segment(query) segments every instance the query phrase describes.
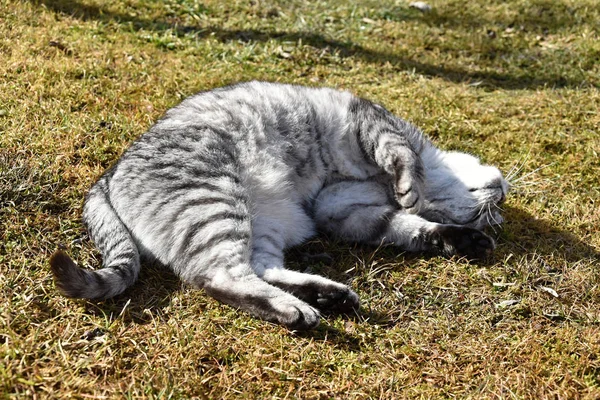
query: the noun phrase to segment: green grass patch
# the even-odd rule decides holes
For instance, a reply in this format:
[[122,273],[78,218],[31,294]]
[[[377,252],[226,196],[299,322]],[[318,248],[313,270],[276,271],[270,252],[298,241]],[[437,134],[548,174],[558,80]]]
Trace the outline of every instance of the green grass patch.
[[[409,1],[263,1],[131,0],[116,2],[100,0],[0,0],[0,398],[194,398],[600,398],[600,202],[600,6],[593,0],[482,1],[431,0],[432,11],[426,14],[408,6]],[[49,255],[62,243],[81,264],[97,266],[101,263],[79,219],[85,191],[135,137],[144,132],[166,109],[197,91],[251,78],[341,88],[386,104],[389,109],[420,126],[440,147],[471,152],[507,172],[516,170],[502,228],[491,231],[499,243],[493,259],[487,264],[403,255],[391,248],[366,248],[314,239],[301,250],[330,253],[333,265],[310,265],[312,271],[349,284],[360,294],[364,309],[355,318],[328,317],[316,331],[295,336],[280,327],[251,318],[181,284],[171,273],[151,264],[144,267],[140,281],[123,296],[101,303],[66,300],[54,289],[48,265]],[[289,265],[302,270],[309,265],[291,251]]]

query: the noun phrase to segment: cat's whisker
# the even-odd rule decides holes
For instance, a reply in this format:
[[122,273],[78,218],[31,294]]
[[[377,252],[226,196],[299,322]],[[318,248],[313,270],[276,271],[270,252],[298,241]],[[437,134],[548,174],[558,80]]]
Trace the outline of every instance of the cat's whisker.
[[511,177],[512,177],[515,170],[519,164],[520,162],[520,160],[516,160],[518,161],[514,164],[513,165],[505,175],[505,179],[507,179],[507,180]]
[[514,164],[506,175],[506,181],[512,184],[511,180],[522,170],[528,160],[531,153],[531,146],[527,154],[520,160],[517,161],[515,165]]
[[513,191],[513,195],[534,195],[538,194],[543,193],[545,192],[542,190],[534,190],[522,188],[516,188],[514,192]]
[[501,223],[495,218],[494,214],[491,209],[491,205],[490,204],[489,213],[489,214],[494,222],[498,225]]
[[495,226],[496,225],[497,225],[497,223],[495,224],[491,223],[488,218],[488,226],[490,226],[490,227],[494,233],[494,234],[498,234],[496,233],[498,232]]
[[491,204],[497,209],[502,212],[505,212],[505,209],[500,206],[499,204],[495,203]]
[[529,186],[534,186],[538,185],[542,183],[541,181],[526,181],[522,182],[517,182],[514,187],[517,188],[521,188]]
[[495,218],[494,214],[491,209],[492,205],[499,209],[501,209],[495,204],[490,204],[489,207],[490,207],[489,212],[489,214],[495,224],[491,224],[492,228],[492,229],[494,232],[494,234],[497,234],[497,231],[495,225],[499,226],[500,224],[501,226],[501,221],[499,221]]
[[521,176],[515,180],[510,183],[513,184],[521,182],[524,179],[541,170],[549,167],[555,164],[556,164],[556,162],[552,162],[552,163],[544,165],[526,174]]

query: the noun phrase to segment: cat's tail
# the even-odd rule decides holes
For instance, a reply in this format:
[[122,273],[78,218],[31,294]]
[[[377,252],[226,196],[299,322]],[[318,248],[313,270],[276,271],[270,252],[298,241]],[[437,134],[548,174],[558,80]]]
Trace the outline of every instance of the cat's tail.
[[50,264],[54,277],[56,285],[67,297],[95,299],[105,299],[118,295],[134,283],[138,276],[140,268],[139,251],[130,233],[119,217],[108,199],[105,191],[106,187],[106,182],[102,179],[92,187],[85,201],[83,217],[91,237],[99,249],[103,257],[103,268],[95,271],[80,268],[63,250],[56,251],[50,259]]

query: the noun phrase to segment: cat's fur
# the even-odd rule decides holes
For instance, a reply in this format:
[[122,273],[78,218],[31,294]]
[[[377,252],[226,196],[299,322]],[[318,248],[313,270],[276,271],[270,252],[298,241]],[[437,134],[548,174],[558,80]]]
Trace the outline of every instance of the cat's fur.
[[136,281],[140,268],[140,256],[149,257],[169,266],[185,281],[204,290],[213,297],[256,316],[295,329],[309,329],[319,324],[319,308],[347,312],[359,306],[358,296],[345,285],[314,275],[284,269],[283,249],[302,243],[319,230],[346,240],[372,244],[391,243],[406,251],[482,257],[494,248],[494,241],[480,230],[489,224],[501,222],[497,205],[503,201],[509,186],[495,167],[481,165],[475,157],[461,153],[440,151],[416,127],[398,118],[379,105],[342,91],[259,82],[249,82],[196,94],[175,107],[129,147],[116,164],[101,177],[86,197],[83,216],[91,237],[103,255],[104,268],[97,271],[81,269],[61,250],[52,257],[51,266],[58,286],[67,296],[100,299],[116,296]]

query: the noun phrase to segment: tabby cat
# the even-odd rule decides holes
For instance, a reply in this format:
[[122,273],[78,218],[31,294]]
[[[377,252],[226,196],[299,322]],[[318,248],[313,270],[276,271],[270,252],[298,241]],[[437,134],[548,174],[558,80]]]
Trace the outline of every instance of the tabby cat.
[[348,241],[372,244],[391,243],[409,252],[434,252],[448,256],[457,254],[473,258],[485,257],[496,245],[481,229],[501,222],[498,205],[504,201],[508,186],[497,168],[483,165],[472,155],[438,150],[416,127],[396,117],[381,106],[343,91],[254,81],[195,94],[172,109],[124,152],[118,162],[101,176],[85,198],[83,218],[91,237],[103,256],[104,269],[93,271],[79,268],[66,253],[57,250],[50,261],[57,285],[67,297],[103,299],[118,295],[137,280],[142,256],[169,266],[185,281],[219,300],[261,318],[281,324],[295,331],[317,327],[321,309],[347,313],[359,307],[359,297],[346,286],[319,276],[284,269],[284,249],[300,244],[320,231]]

